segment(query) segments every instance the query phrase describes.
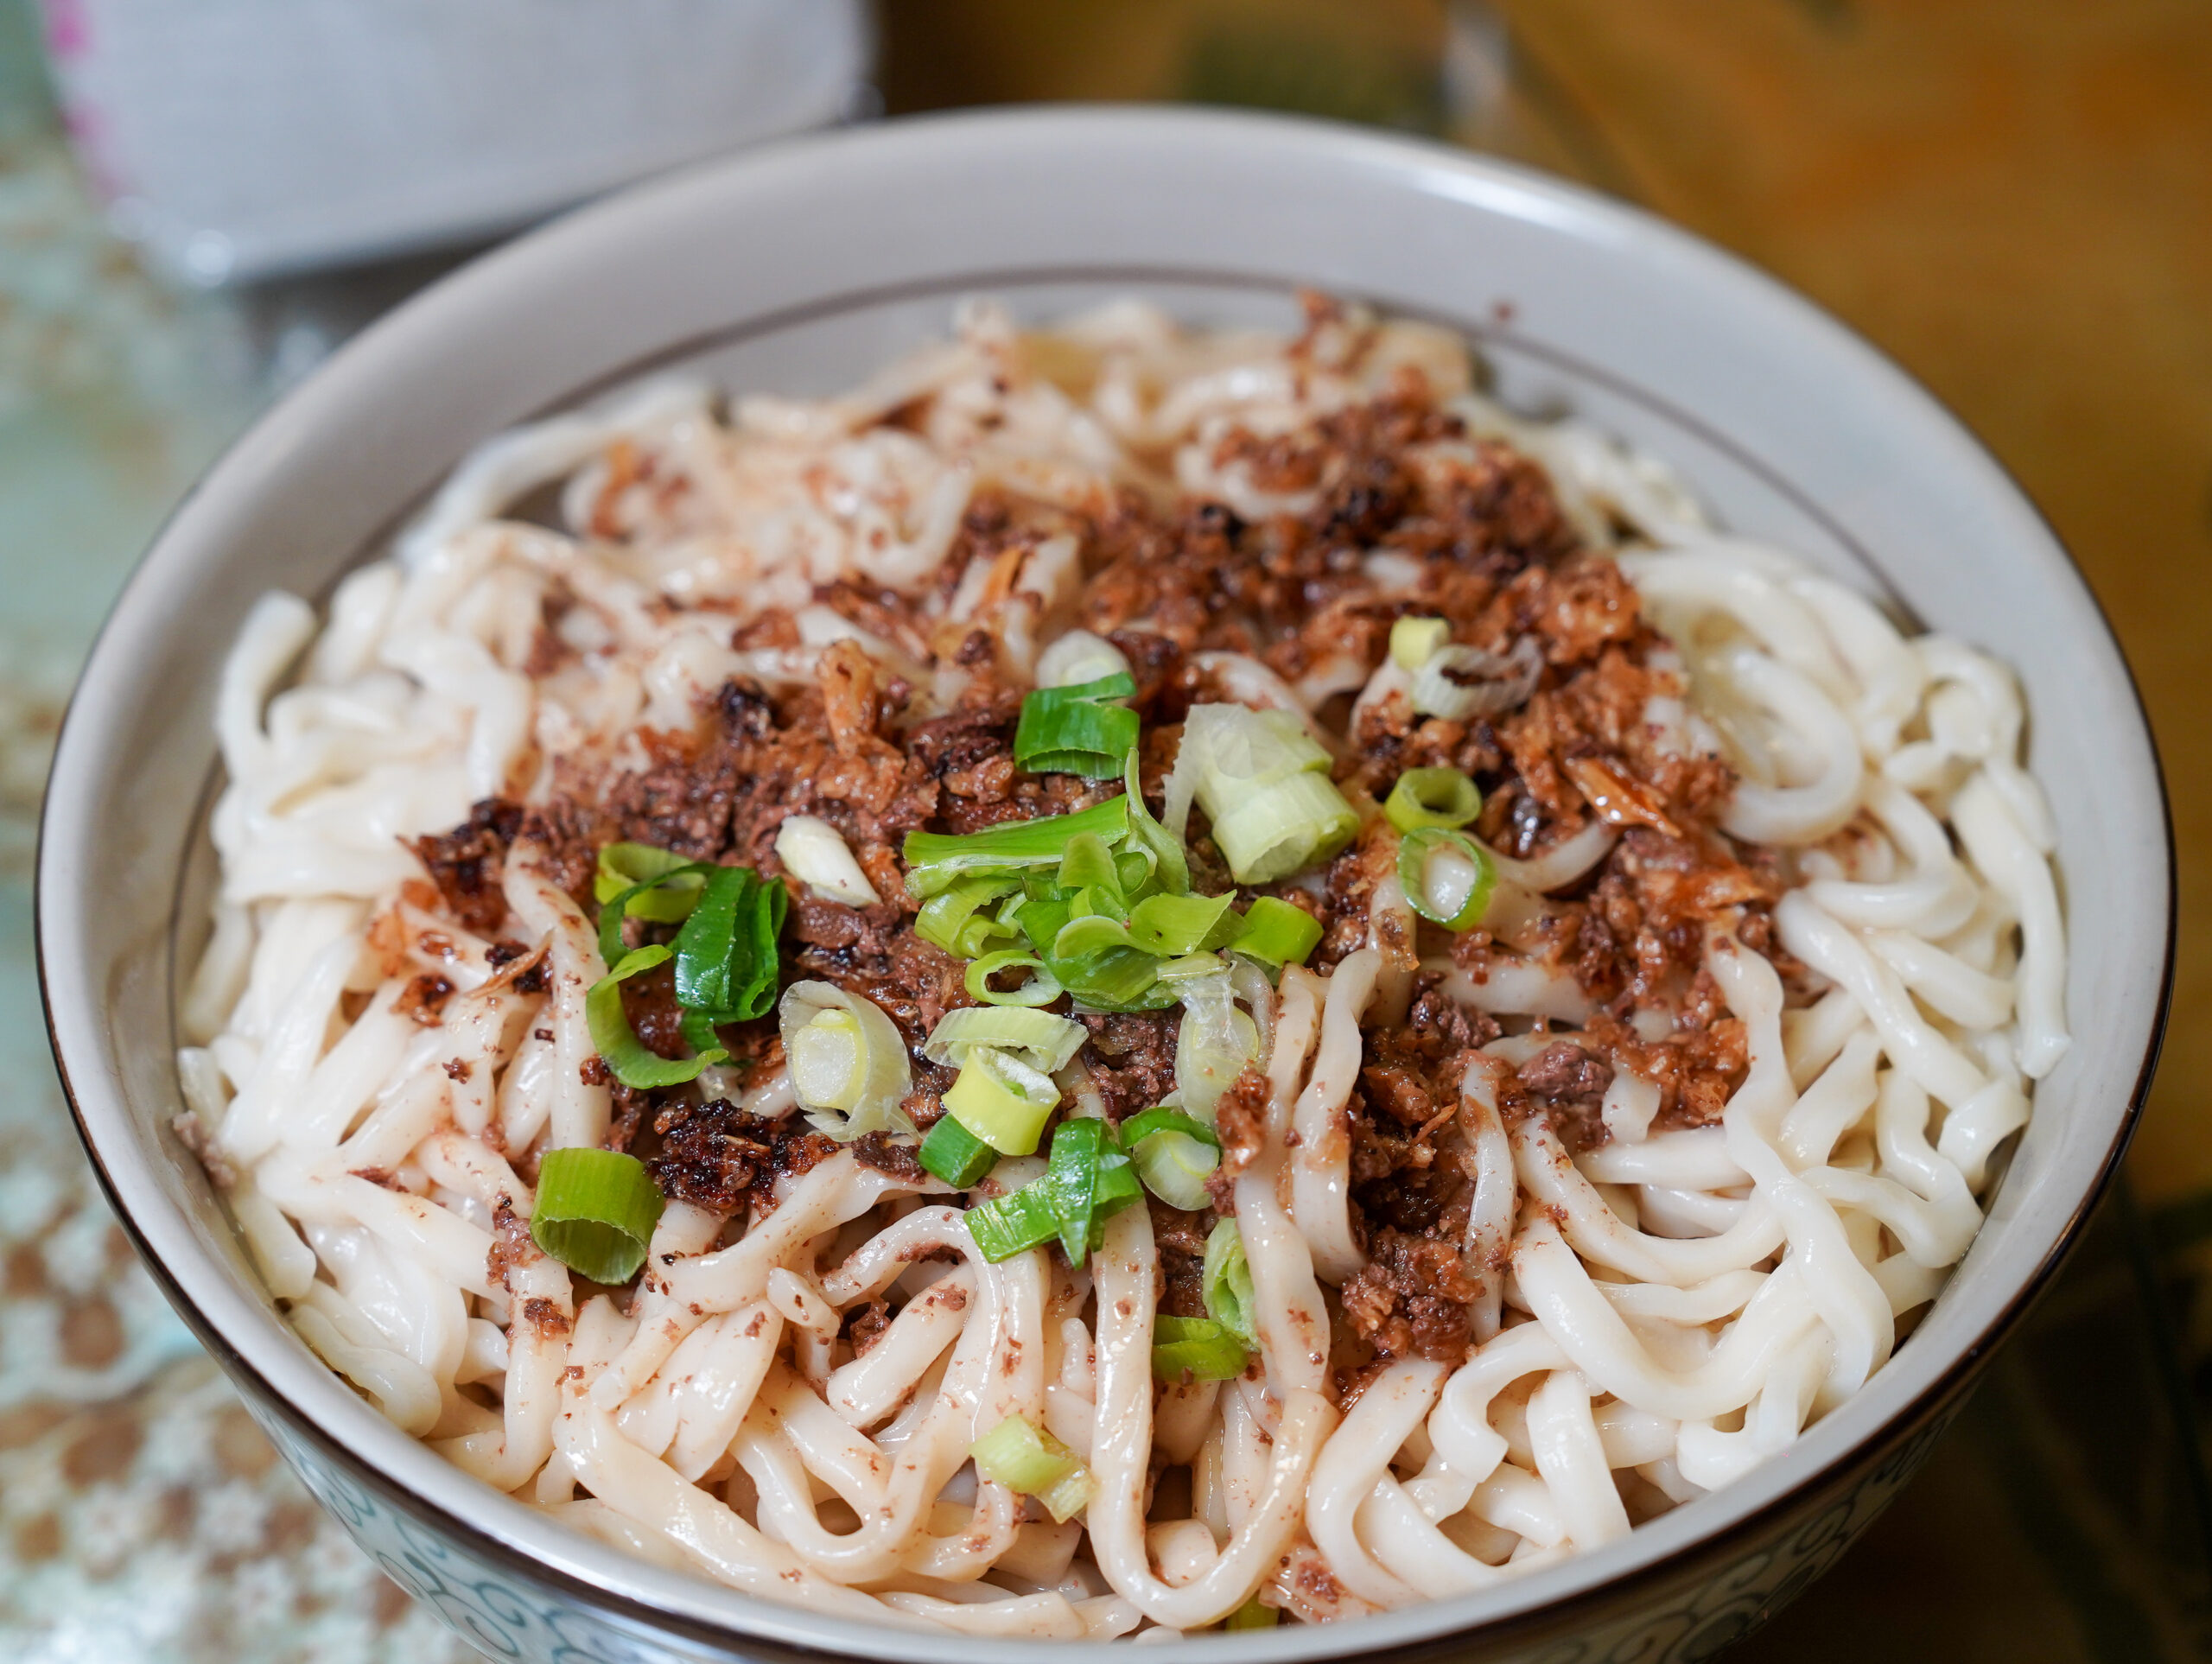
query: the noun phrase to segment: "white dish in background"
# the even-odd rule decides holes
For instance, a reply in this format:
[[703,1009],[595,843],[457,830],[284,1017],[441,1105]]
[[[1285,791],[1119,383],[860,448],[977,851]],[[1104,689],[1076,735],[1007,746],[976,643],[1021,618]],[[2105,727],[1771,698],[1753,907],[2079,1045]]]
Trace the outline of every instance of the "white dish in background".
[[1799,550],[1934,628],[1955,630],[2018,668],[2031,708],[2031,765],[2053,801],[2068,915],[2072,1051],[2046,1080],[1980,1237],[1926,1319],[1866,1388],[1751,1474],[1598,1549],[1485,1593],[1338,1626],[1197,1638],[1154,1649],[1168,1658],[1320,1659],[1454,1645],[1461,1656],[1561,1660],[1704,1658],[1823,1571],[1907,1479],[1985,1357],[2069,1248],[2126,1142],[2154,1058],[2171,954],[2171,867],[2157,761],[2124,665],[2086,588],[2042,521],[1986,454],[1912,382],[1808,303],[1687,235],[1567,186],[1438,147],[1310,124],[1199,112],[1061,111],[957,117],[800,142],[632,190],[477,262],[369,330],[255,428],[177,511],[120,601],[89,664],[54,763],[39,880],[41,948],[51,1026],[86,1143],[141,1250],[305,1478],[399,1581],[501,1656],[676,1660],[837,1655],[950,1663],[1033,1656],[1033,1645],[864,1627],[772,1606],[610,1552],[483,1488],[381,1419],[278,1322],[194,1161],[172,1140],[171,975],[195,951],[210,861],[199,817],[214,753],[210,715],[220,657],[256,595],[274,585],[315,595],[374,550],[462,454],[500,429],[678,365],[744,390],[826,393],[944,327],[958,295],[988,290],[1032,318],[1134,291],[1198,322],[1290,318],[1292,289],[1308,285],[1466,328],[1516,403],[1567,407],[1675,466],[1726,523]]

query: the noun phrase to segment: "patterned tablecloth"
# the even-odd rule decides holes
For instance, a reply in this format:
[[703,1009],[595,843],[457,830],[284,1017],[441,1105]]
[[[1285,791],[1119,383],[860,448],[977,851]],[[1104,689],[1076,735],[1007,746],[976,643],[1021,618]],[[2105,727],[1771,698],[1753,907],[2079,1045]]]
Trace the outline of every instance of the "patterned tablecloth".
[[[992,0],[913,0],[887,13],[893,105],[1015,96],[1185,93],[1460,130],[1637,196],[1761,257],[1862,322],[1962,405],[2043,495],[2119,615],[2178,774],[2188,905],[2199,901],[2202,827],[2201,650],[2212,447],[2211,14],[2182,3],[1779,0],[1541,0],[1446,15],[1422,0],[1285,4],[1258,23],[1249,3],[1032,8]],[[136,1264],[79,1157],[47,1057],[30,959],[28,880],[39,784],[74,664],[151,527],[230,435],[355,327],[436,270],[433,261],[215,298],[160,289],[102,230],[77,181],[44,94],[22,0],[0,0],[0,1658],[76,1664],[460,1660],[465,1650],[378,1573],[307,1499]],[[1835,1572],[1730,1658],[2169,1661],[2207,1655],[2212,1489],[2198,1457],[2196,1416],[2212,1365],[2212,1145],[2197,1074],[2161,1102],[2125,1192],[1907,1495]],[[2190,1019],[2209,992],[2185,958],[2179,1051],[2203,1044]],[[2054,309],[2088,299],[2108,308],[2100,334]],[[2158,575],[2189,575],[2186,594],[2160,594]]]

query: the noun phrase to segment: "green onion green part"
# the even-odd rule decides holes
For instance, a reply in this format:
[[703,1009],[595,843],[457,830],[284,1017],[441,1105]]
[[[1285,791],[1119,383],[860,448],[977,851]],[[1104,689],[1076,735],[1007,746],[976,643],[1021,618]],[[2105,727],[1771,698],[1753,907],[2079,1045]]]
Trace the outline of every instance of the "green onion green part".
[[1303,963],[1320,941],[1323,931],[1319,920],[1292,903],[1271,896],[1255,899],[1243,916],[1236,935],[1227,944],[1230,949],[1260,962],[1277,972],[1286,964]]
[[931,897],[921,907],[913,928],[923,939],[959,957],[974,958],[988,951],[994,943],[1010,943],[1019,940],[1019,930],[996,918],[991,905],[1021,890],[1020,880],[1012,878],[974,878],[957,881]]
[[1019,1416],[1009,1417],[972,1445],[969,1452],[980,1478],[1038,1498],[1057,1523],[1065,1523],[1086,1506],[1095,1488],[1092,1477],[1079,1458],[1062,1443]]
[[1249,1348],[1257,1349],[1255,1286],[1238,1228],[1233,1218],[1223,1218],[1209,1235],[1203,1266],[1202,1293],[1208,1316],[1241,1340]]
[[718,1044],[687,1059],[667,1059],[652,1053],[637,1037],[623,1007],[620,984],[631,977],[668,961],[673,955],[669,946],[652,945],[621,955],[611,971],[588,991],[585,1003],[587,1024],[596,1051],[617,1080],[633,1089],[647,1089],[679,1084],[695,1079],[703,1067],[726,1060],[728,1054]]
[[1457,932],[1471,930],[1480,924],[1497,884],[1496,867],[1485,851],[1461,831],[1431,826],[1409,832],[1401,841],[1397,873],[1410,905],[1418,914]]
[[930,898],[965,878],[1019,876],[1039,867],[1058,867],[1071,838],[1092,832],[1110,845],[1124,838],[1129,828],[1127,797],[1116,797],[1077,813],[994,826],[980,832],[957,835],[918,832],[907,834],[901,850],[908,870],[907,888],[919,898]]
[[950,1113],[940,1117],[920,1144],[917,1156],[925,1170],[957,1189],[965,1190],[980,1182],[999,1160],[999,1153],[977,1137]]
[[550,1151],[542,1158],[531,1227],[531,1238],[540,1249],[593,1282],[616,1286],[632,1279],[643,1265],[653,1230],[665,1205],[663,1194],[642,1163],[627,1154],[594,1147],[573,1146]]
[[1471,822],[1481,813],[1482,797],[1473,781],[1460,771],[1442,767],[1423,767],[1407,770],[1399,778],[1385,802],[1384,812],[1390,823],[1402,833],[1434,826],[1457,829]]
[[1171,1384],[1188,1381],[1226,1381],[1242,1376],[1247,1366],[1249,1352],[1239,1337],[1214,1319],[1180,1318],[1164,1315],[1155,1318],[1152,1363],[1154,1378]]
[[1140,720],[1135,711],[1114,702],[1134,695],[1136,685],[1128,673],[1118,673],[1082,684],[1037,689],[1024,698],[1014,741],[1015,765],[1032,772],[1075,773],[1096,779],[1119,776],[1139,737]]
[[671,851],[636,842],[618,842],[603,847],[598,853],[594,886],[594,899],[602,907],[627,891],[637,896],[626,909],[631,915],[656,923],[676,923],[686,917],[697,897],[701,883],[694,863]]
[[708,869],[697,901],[677,936],[675,981],[677,1003],[688,1010],[708,1013],[712,1023],[745,1022],[765,1015],[775,1002],[779,967],[777,943],[788,911],[788,893],[780,879],[763,880],[748,867],[717,867]]
[[[964,975],[963,982],[969,996],[993,1007],[1040,1007],[1052,1002],[1065,992],[1059,981],[1039,956],[1011,948],[987,953],[971,962]],[[1020,983],[1011,989],[995,987],[991,978],[1014,969],[1027,969],[1031,974]]]
[[1054,1240],[1058,1233],[1058,1221],[1052,1206],[1052,1197],[1042,1179],[1013,1192],[968,1210],[964,1219],[971,1236],[985,1261],[995,1263]]

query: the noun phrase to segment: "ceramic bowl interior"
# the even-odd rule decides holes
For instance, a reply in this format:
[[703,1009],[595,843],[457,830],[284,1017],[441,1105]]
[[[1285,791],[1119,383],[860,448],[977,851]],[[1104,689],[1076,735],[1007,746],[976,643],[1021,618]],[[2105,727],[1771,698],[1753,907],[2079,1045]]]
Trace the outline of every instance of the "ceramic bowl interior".
[[380,544],[460,456],[507,424],[593,400],[644,374],[702,373],[732,389],[828,393],[946,327],[959,296],[992,293],[1034,320],[1134,292],[1196,322],[1290,321],[1300,284],[1455,325],[1475,339],[1509,401],[1533,410],[1571,410],[1675,465],[1727,525],[1794,547],[1910,617],[1988,646],[2020,670],[2031,709],[2031,761],[2056,810],[2070,944],[2071,1051],[2044,1084],[1980,1237],[1933,1311],[1866,1389],[1751,1476],[1640,1528],[1627,1540],[1483,1594],[1339,1627],[1187,1641],[1163,1656],[1338,1658],[1438,1636],[1582,1595],[1732,1529],[1845,1462],[1878,1431],[1950,1388],[2050,1271],[2122,1146],[2155,1050],[2170,946],[2170,861],[2157,764],[2126,670],[2086,588],[2042,522],[1985,454],[1914,384],[1832,321],[1758,275],[1678,232],[1584,193],[1455,152],[1315,125],[1220,114],[1073,111],[958,117],[810,141],[683,175],[608,201],[480,261],[370,330],[251,431],[180,509],[132,581],[96,649],[64,732],[52,780],[39,884],[41,945],[52,1029],[86,1139],[123,1216],[175,1297],[263,1410],[306,1428],[373,1483],[562,1576],[696,1623],[847,1655],[942,1661],[1023,1657],[1020,1643],[920,1636],[816,1618],[619,1556],[478,1485],[386,1424],[291,1337],[247,1265],[202,1173],[173,1139],[172,987],[197,948],[212,863],[201,824],[213,769],[211,715],[221,655],[254,598],[273,585],[316,597]]

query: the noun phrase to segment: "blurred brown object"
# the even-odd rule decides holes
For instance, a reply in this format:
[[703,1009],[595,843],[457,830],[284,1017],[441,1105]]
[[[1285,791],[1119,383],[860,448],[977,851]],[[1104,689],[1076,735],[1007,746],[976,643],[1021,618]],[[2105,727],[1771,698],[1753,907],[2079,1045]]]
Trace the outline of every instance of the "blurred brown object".
[[2212,8],[2186,0],[1105,0],[1076,8],[1002,0],[887,0],[883,84],[892,110],[1043,98],[1180,98],[1278,107],[1450,134],[1627,195],[1746,256],[1836,311],[1918,375],[1986,441],[2054,521],[2107,606],[2141,682],[2166,760],[2179,846],[2183,930],[2167,1058],[2133,1168],[2152,1204],[2212,1188],[2212,714],[2199,664],[2212,626]]

